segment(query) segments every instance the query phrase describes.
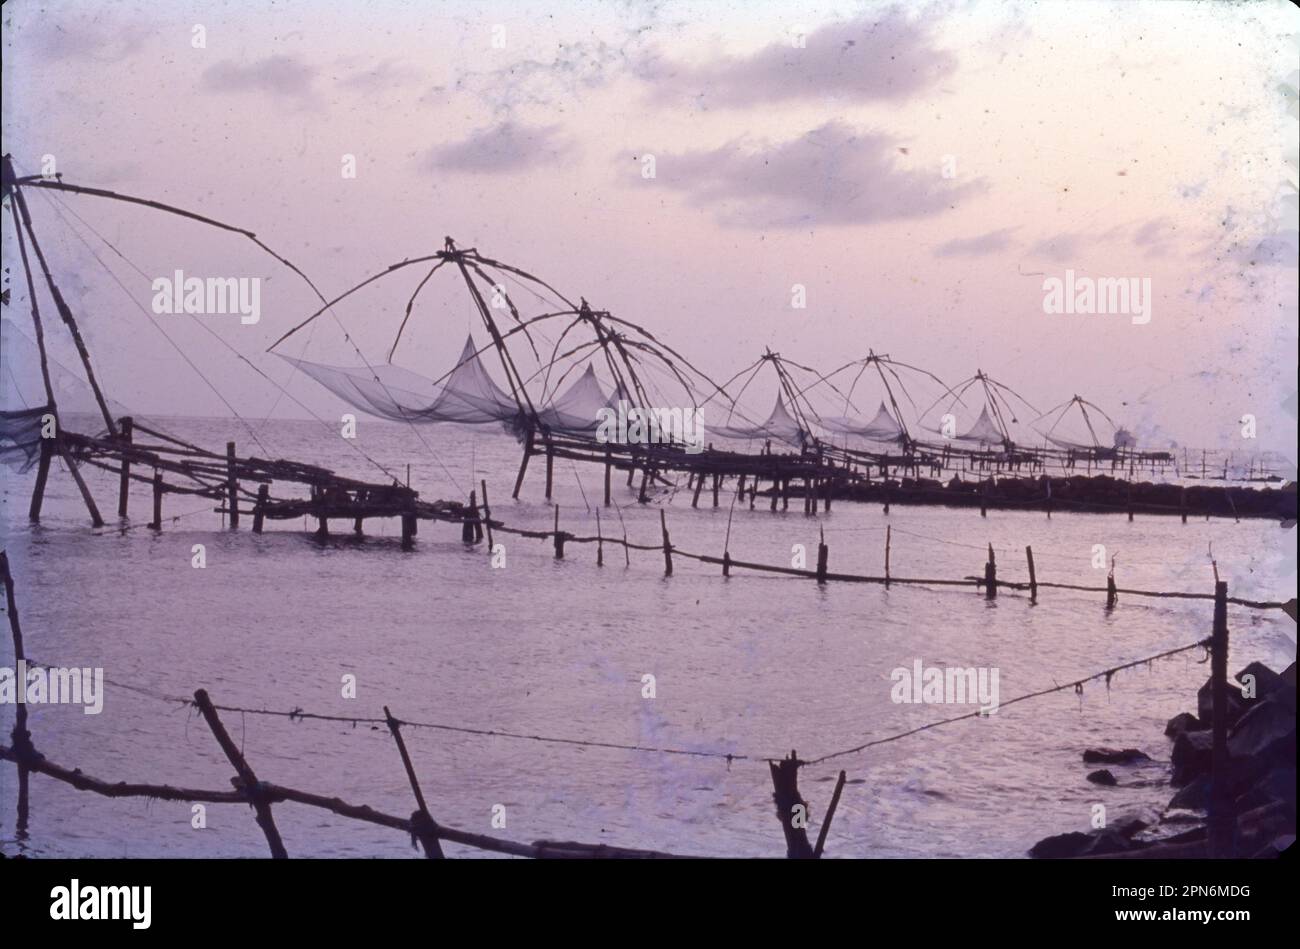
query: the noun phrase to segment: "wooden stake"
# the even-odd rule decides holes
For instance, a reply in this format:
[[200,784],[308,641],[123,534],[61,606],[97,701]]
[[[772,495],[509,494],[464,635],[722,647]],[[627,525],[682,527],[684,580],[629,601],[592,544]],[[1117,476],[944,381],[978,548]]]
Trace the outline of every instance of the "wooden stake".
[[665,576],[671,576],[673,572],[672,556],[671,553],[672,549],[668,531],[666,525],[666,516],[662,507],[660,511],[661,517],[661,526],[664,558],[665,562]]
[[552,497],[554,455],[553,448],[548,438],[546,441],[546,467],[545,500],[550,501]]
[[56,438],[56,444],[57,448],[75,482],[91,516],[93,526],[97,528],[104,526],[104,522],[99,512],[92,496],[71,454],[63,443],[61,438]]
[[512,498],[517,500],[523,482],[530,458],[533,453],[534,447],[534,430],[530,427],[528,431],[520,467],[517,476],[512,495]]
[[816,571],[818,584],[825,584],[828,570],[828,547],[824,540],[824,529],[819,535],[817,569]]
[[232,530],[238,529],[239,520],[238,501],[238,484],[235,478],[236,454],[236,445],[234,441],[229,441],[226,446],[227,468],[228,475],[227,482],[228,504],[230,520],[229,525]]
[[269,486],[265,483],[259,484],[257,500],[254,509],[253,532],[259,534],[263,532],[265,513],[265,508],[269,499]]
[[566,538],[565,534],[559,530],[559,506],[555,504],[554,513],[554,525],[553,538],[555,559],[559,560],[564,558],[564,546]]
[[1030,600],[1031,604],[1037,602],[1037,593],[1038,589],[1036,579],[1035,565],[1033,556],[1032,547],[1027,545],[1026,550],[1030,587]]
[[[807,838],[806,826],[808,814],[808,804],[801,796],[798,786],[798,768],[801,764],[793,750],[789,757],[781,760],[768,762],[774,786],[773,798],[787,847],[787,857],[793,859],[809,859],[813,857],[813,849]],[[797,814],[803,817],[797,826],[795,819]]]
[[609,507],[611,503],[611,486],[612,464],[612,450],[607,447],[605,451],[604,480],[604,506]]
[[153,479],[153,518],[148,527],[153,530],[161,532],[162,526],[163,476],[160,469],[155,468]]
[[491,521],[491,515],[488,498],[488,493],[485,479],[481,479],[481,486],[483,501],[483,521],[486,531],[488,551],[490,554],[494,545]]
[[[128,515],[128,509],[130,478],[130,463],[127,456],[124,452],[122,459],[120,473],[118,508],[118,517],[125,519]],[[120,434],[121,440],[129,446],[133,441],[133,430],[134,426],[132,417],[124,417],[119,420]]]
[[29,520],[34,523],[39,523],[45,488],[54,451],[54,439],[42,438],[40,445],[40,452],[37,471],[33,493],[29,509]]
[[206,691],[200,688],[194,695],[195,701],[223,752],[238,774],[243,793],[247,796],[255,811],[257,821],[267,839],[273,858],[285,860],[288,856],[273,819],[270,805],[261,791],[260,784],[255,774],[225,729]]
[[1212,762],[1209,810],[1209,854],[1216,859],[1233,857],[1234,817],[1232,810],[1230,784],[1231,778],[1227,745],[1228,713],[1227,699],[1228,689],[1227,671],[1229,636],[1227,621],[1227,581],[1216,581],[1211,645],[1212,733]]
[[[12,732],[13,749],[19,756],[17,769],[18,781],[16,828],[20,834],[25,833],[29,818],[29,769],[22,759],[36,754],[27,725],[27,714],[26,701],[15,703],[15,722]],[[6,551],[0,549],[0,580],[3,584],[13,644],[15,668],[25,659],[24,645],[16,602],[13,580]],[[26,681],[14,681],[15,688],[26,691]]]
[[594,513],[596,514],[597,536],[598,545],[597,550],[597,563],[598,567],[603,566],[603,537],[599,509]]
[[892,525],[887,525],[884,566],[885,580],[885,586],[888,590],[890,583],[890,560],[892,533]]
[[813,852],[813,859],[819,859],[822,855],[830,826],[837,808],[846,779],[846,772],[842,769],[839,774],[828,810],[820,828],[816,845]]
[[388,727],[396,743],[418,806],[412,817],[413,830],[425,851],[426,859],[445,859],[439,842],[437,825],[429,813],[401,733],[399,722],[392,716],[388,706],[384,706],[384,713]]
[[712,507],[716,509],[719,505],[719,495],[722,478],[720,474],[714,474],[712,484]]
[[997,595],[997,587],[995,554],[990,542],[988,549],[988,559],[985,569],[985,591],[986,599],[994,599]]
[[414,546],[414,538],[416,534],[416,516],[412,513],[405,513],[401,515],[401,546],[403,550],[411,550]]

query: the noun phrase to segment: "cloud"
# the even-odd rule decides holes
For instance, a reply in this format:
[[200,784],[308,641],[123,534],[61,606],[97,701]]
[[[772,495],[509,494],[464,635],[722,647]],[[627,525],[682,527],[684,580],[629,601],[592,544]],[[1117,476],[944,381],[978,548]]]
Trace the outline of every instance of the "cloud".
[[572,144],[561,132],[559,126],[531,126],[505,121],[495,125],[475,131],[462,140],[434,147],[425,152],[422,163],[425,168],[493,174],[514,172],[554,163],[572,151]]
[[275,55],[245,65],[227,61],[215,64],[204,71],[201,82],[203,87],[216,92],[256,92],[265,93],[277,99],[291,101],[302,107],[315,106],[317,99],[314,83],[317,73],[316,69],[291,56]]
[[682,191],[695,205],[716,209],[720,223],[734,226],[787,228],[860,224],[892,219],[926,216],[948,210],[959,198],[985,189],[979,180],[957,186],[941,176],[938,168],[926,173],[897,168],[893,162],[897,152],[894,140],[880,133],[859,131],[834,120],[795,139],[774,143],[731,142],[721,148],[658,156],[656,163],[657,183]]
[[988,232],[974,237],[953,239],[939,246],[935,251],[935,256],[945,257],[960,256],[978,256],[1006,249],[1010,246],[1010,239],[1016,228],[1010,227]]
[[1029,253],[1034,256],[1045,257],[1056,263],[1069,263],[1077,260],[1088,240],[1084,235],[1076,233],[1062,233],[1040,240],[1030,248]]
[[421,78],[421,72],[414,67],[394,59],[387,59],[368,69],[362,69],[351,73],[338,81],[339,86],[365,93],[385,91]]
[[895,6],[881,13],[823,25],[802,37],[803,45],[796,45],[795,37],[772,44],[751,55],[698,64],[673,63],[662,56],[648,56],[637,66],[641,78],[653,82],[658,98],[690,97],[705,105],[734,106],[765,105],[775,101],[802,100],[836,96],[855,101],[902,100],[928,88],[955,69],[956,56],[933,45],[929,26]]

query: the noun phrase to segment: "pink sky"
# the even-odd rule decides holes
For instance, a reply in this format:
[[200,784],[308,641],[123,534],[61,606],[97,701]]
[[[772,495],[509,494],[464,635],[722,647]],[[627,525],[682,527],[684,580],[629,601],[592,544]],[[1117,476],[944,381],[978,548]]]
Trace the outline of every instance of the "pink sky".
[[[1239,417],[1257,415],[1260,446],[1296,457],[1297,103],[1300,15],[1290,3],[1244,5],[1138,2],[881,4],[745,3],[396,3],[60,4],[4,4],[4,147],[29,174],[50,154],[66,180],[164,199],[251,229],[303,267],[330,296],[393,262],[439,249],[447,233],[653,330],[723,380],[769,347],[826,370],[873,350],[918,363],[954,383],[982,366],[1045,409],[1080,392],[1154,442],[1242,448]],[[84,228],[93,227],[147,275],[187,272],[268,276],[260,324],[207,316],[211,328],[281,381],[289,367],[261,350],[316,307],[304,287],[227,236],[88,198],[67,197],[84,238],[145,305],[150,283]],[[40,196],[33,197],[36,225],[84,328],[109,395],[141,411],[222,415],[224,410]],[[1089,276],[1151,278],[1152,320],[1043,313],[1043,279],[1071,270]],[[452,365],[469,323],[468,301],[452,285],[418,314],[396,362],[435,377]],[[243,415],[264,416],[277,393],[182,316],[158,319]],[[369,359],[383,359],[417,274],[340,312]],[[306,356],[341,363],[351,355],[336,326],[320,326]],[[291,390],[318,411],[336,414],[340,405],[298,376]],[[15,283],[7,317],[29,330],[25,290]],[[807,309],[791,309],[791,285],[807,287]],[[356,156],[356,179],[340,175],[344,154]],[[756,390],[752,405],[766,409],[776,390]],[[641,177],[644,155],[655,155],[656,177]],[[206,48],[192,47],[194,25],[205,28]],[[17,260],[7,221],[4,259]]]

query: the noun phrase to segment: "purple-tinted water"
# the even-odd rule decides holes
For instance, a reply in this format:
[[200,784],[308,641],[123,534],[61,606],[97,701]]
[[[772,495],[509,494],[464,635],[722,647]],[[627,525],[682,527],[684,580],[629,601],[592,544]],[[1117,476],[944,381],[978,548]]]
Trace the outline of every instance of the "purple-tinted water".
[[[218,703],[376,717],[386,703],[399,718],[584,739],[748,754],[816,756],[969,709],[892,703],[890,671],[913,664],[997,667],[1002,701],[1207,636],[1210,603],[1125,598],[1108,614],[1101,595],[1044,590],[1037,605],[1007,593],[991,604],[971,589],[834,584],[721,570],[680,558],[666,579],[660,553],[607,550],[598,569],[593,546],[571,544],[560,562],[546,543],[505,536],[506,568],[493,570],[485,546],[464,547],[457,526],[422,523],[415,552],[400,551],[396,523],[371,522],[366,540],[314,544],[304,522],[272,523],[265,534],[223,531],[210,502],[168,496],[162,534],[147,531],[148,487],[133,492],[131,521],[115,521],[116,476],[86,471],[110,527],[93,531],[71,480],[56,464],[39,529],[26,522],[32,477],[3,472],[3,520],[30,657],[56,665],[102,666],[109,679],[176,696],[204,686]],[[1166,760],[1165,720],[1190,708],[1208,671],[1198,650],[1089,685],[1080,698],[1070,690],[804,769],[800,781],[817,829],[840,767],[850,776],[829,837],[828,856],[1020,856],[1042,835],[1089,828],[1092,804],[1104,802],[1111,817],[1166,803],[1163,766],[1118,772],[1120,788],[1088,784],[1080,752],[1091,745],[1135,746]],[[737,506],[731,526],[732,557],[787,565],[798,542],[814,561],[819,528],[824,528],[833,571],[881,574],[886,525],[892,525],[893,575],[962,578],[980,573],[991,541],[1002,578],[1024,579],[1024,546],[1033,545],[1039,579],[1103,584],[1105,573],[1091,566],[1096,543],[1117,559],[1120,586],[1211,591],[1210,548],[1233,595],[1279,600],[1295,595],[1294,541],[1276,523],[1091,515],[993,512],[838,504],[830,514],[769,513],[762,498],[756,511]],[[767,765],[408,729],[405,735],[432,814],[445,825],[522,840],[569,839],[707,855],[782,856]],[[35,775],[30,839],[14,842],[15,770],[0,764],[0,847],[46,855],[145,856],[265,856],[266,845],[246,806],[209,806],[206,829],[192,829],[189,804],[99,798]],[[31,706],[33,740],[50,759],[103,778],[226,789],[232,771],[202,721],[180,706],[110,685],[101,716],[70,706]],[[415,805],[391,737],[372,727],[226,714],[227,725],[261,778],[408,815]],[[486,477],[494,515],[516,525],[549,528],[554,512],[542,499],[542,465],[535,459],[518,503],[509,499],[520,448],[506,435],[443,426],[421,430],[442,464],[409,428],[362,420],[358,445],[429,497],[461,498]],[[242,452],[320,463],[345,474],[383,480],[379,472],[315,422],[266,422],[257,436],[228,420],[167,419],[168,431],[213,448],[235,437]],[[678,548],[720,555],[731,507],[691,509],[687,492],[661,493],[644,507],[616,480],[618,511],[601,510],[603,531],[657,544],[661,507]],[[290,855],[415,857],[405,836],[296,805],[274,809]],[[1295,656],[1295,624],[1282,614],[1231,608],[1232,671],[1257,658],[1280,670]],[[565,530],[594,535],[602,472],[556,462],[556,496]],[[342,698],[342,676],[357,676],[357,698]],[[206,545],[206,569],[192,568],[193,544]],[[642,698],[645,674],[655,676],[656,698]],[[505,805],[506,828],[491,826],[496,804]],[[12,707],[2,706],[0,729],[12,728]],[[13,665],[6,634],[0,664]]]

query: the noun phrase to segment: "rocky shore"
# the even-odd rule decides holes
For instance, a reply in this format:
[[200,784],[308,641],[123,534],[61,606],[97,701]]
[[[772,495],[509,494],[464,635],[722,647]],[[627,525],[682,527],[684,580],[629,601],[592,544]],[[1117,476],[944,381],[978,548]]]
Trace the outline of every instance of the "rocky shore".
[[[1089,832],[1073,832],[1043,838],[1028,851],[1032,858],[1208,858],[1207,812],[1211,785],[1211,685],[1209,681],[1198,691],[1197,712],[1183,712],[1169,720],[1165,733],[1170,743],[1167,767],[1140,749],[1087,749],[1082,761],[1099,767],[1087,775],[1087,780],[1101,788],[1152,780],[1165,781],[1176,791],[1161,813],[1121,818]],[[1296,824],[1296,667],[1294,662],[1280,674],[1255,661],[1237,673],[1228,690],[1229,790],[1236,822],[1234,854],[1239,857],[1272,858],[1295,843]]]

